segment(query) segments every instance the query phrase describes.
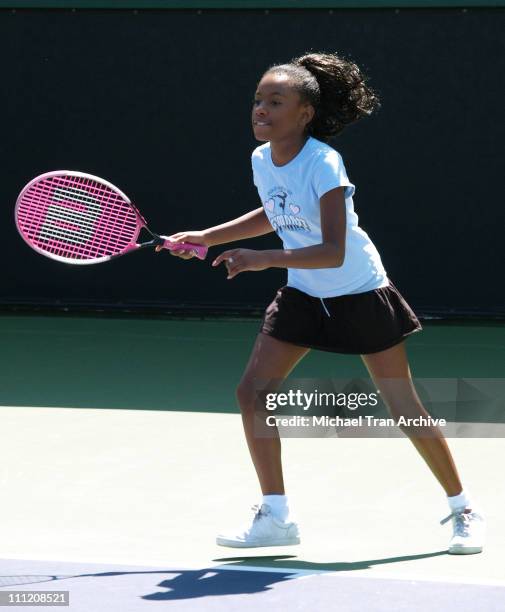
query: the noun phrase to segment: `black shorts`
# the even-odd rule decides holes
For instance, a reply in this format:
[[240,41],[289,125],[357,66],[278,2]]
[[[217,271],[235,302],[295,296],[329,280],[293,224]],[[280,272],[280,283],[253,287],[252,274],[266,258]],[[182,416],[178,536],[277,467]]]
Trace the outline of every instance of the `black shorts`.
[[399,343],[409,335],[422,329],[420,322],[408,304],[390,280],[389,286],[361,293],[322,299],[310,296],[299,290],[288,286],[280,288],[274,300],[267,308],[260,328],[260,332],[286,342],[315,349],[348,354],[368,354],[382,351]]

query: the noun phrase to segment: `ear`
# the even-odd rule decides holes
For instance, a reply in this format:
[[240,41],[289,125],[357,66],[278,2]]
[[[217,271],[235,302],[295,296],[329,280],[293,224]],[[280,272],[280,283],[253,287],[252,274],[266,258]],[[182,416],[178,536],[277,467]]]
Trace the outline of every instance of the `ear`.
[[308,103],[304,105],[302,114],[301,115],[301,119],[305,124],[306,127],[311,122],[313,118],[315,113],[315,109],[314,108],[311,104]]

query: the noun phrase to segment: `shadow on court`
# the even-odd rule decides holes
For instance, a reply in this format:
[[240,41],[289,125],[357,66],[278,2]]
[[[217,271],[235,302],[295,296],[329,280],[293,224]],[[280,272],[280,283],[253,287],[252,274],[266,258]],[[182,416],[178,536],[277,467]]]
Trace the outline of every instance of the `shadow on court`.
[[446,555],[446,550],[421,554],[348,562],[315,563],[287,555],[248,557],[242,556],[213,559],[215,565],[193,568],[112,565],[0,559],[0,594],[6,595],[5,590],[68,592],[71,612],[108,611],[136,612],[151,610],[153,602],[159,602],[165,610],[196,612],[254,612],[265,607],[273,612],[341,609],[350,612],[369,610],[376,612],[424,612],[428,609],[445,610],[457,608],[459,612],[474,612],[479,609],[488,612],[505,612],[505,590],[504,585],[466,584],[461,582],[400,579],[363,575],[359,570],[409,561],[416,561]]
[[164,574],[170,576],[155,585],[162,590],[139,596],[145,600],[160,601],[181,600],[212,596],[248,594],[264,592],[278,584],[297,577],[315,575],[330,572],[347,572],[368,569],[375,566],[407,561],[412,561],[446,555],[447,550],[421,554],[350,562],[316,563],[300,560],[291,555],[215,558],[213,562],[227,564],[221,566],[196,569],[163,569],[140,571],[114,571],[68,575],[24,576],[0,576],[0,587],[11,587],[15,585],[31,585],[43,583],[46,589],[48,581],[53,583],[54,588],[65,589],[65,581],[80,579],[108,579],[121,576],[131,577],[134,584],[139,577]]
[[231,557],[214,559],[213,562],[230,562],[227,567],[232,567],[239,568],[243,566],[250,568],[254,567],[279,568],[297,571],[302,570],[307,573],[351,571],[368,569],[375,566],[386,565],[401,562],[418,560],[447,555],[447,550],[433,552],[420,554],[350,562],[316,563],[297,559],[296,556],[288,555],[279,556]]
[[[298,576],[302,571],[304,576],[326,572],[350,571],[366,569],[376,565],[387,564],[412,560],[418,560],[447,554],[447,551],[438,551],[433,553],[353,562],[315,563],[299,560],[293,556],[285,555],[281,556],[235,557],[215,559],[214,562],[231,562],[224,567],[218,568],[206,568],[199,570],[184,570],[176,577],[160,582],[158,586],[170,589],[170,591],[144,596],[143,599],[158,600],[168,600],[192,598],[214,595],[225,595],[255,593],[267,590],[277,584]],[[230,571],[232,568],[243,571]],[[258,567],[258,571],[253,570]]]

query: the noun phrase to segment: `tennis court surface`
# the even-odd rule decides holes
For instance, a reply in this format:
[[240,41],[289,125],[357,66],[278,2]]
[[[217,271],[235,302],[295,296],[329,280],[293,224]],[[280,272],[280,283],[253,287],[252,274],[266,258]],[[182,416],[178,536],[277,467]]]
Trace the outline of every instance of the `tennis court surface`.
[[[503,438],[456,438],[448,440],[465,481],[484,507],[488,525],[488,544],[483,554],[457,557],[446,554],[450,528],[437,524],[448,512],[442,491],[406,439],[286,439],[283,443],[287,490],[302,531],[302,544],[296,547],[236,550],[215,546],[214,539],[220,529],[247,522],[260,496],[234,400],[234,389],[257,331],[258,321],[179,321],[156,319],[21,316],[5,315],[0,318],[2,353],[2,551],[0,566],[0,592],[69,591],[70,610],[140,610],[157,608],[180,610],[257,610],[264,606],[272,610],[426,610],[505,610],[505,573],[501,556],[505,541],[501,526],[501,510],[505,503],[500,474],[505,457]],[[503,377],[505,330],[501,324],[436,324],[409,340],[409,353],[415,377]],[[365,376],[360,359],[313,352],[294,372],[297,377]]]

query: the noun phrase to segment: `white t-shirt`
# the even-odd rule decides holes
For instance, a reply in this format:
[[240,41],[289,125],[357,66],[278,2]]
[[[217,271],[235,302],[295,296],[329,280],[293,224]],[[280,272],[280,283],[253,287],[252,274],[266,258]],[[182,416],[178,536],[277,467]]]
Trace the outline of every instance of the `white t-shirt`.
[[320,198],[330,190],[341,186],[345,187],[346,219],[347,226],[346,233],[345,260],[341,267],[314,269],[288,268],[288,285],[315,297],[326,298],[353,293],[359,293],[388,285],[388,278],[377,250],[366,233],[358,225],[358,216],[354,211],[353,196],[356,188],[348,179],[341,155],[334,148],[310,136],[301,151],[288,163],[279,167],[272,163],[270,142],[257,147],[252,154],[253,179],[267,216],[273,228],[282,240],[285,249],[295,249],[320,244],[322,240],[320,216]]

